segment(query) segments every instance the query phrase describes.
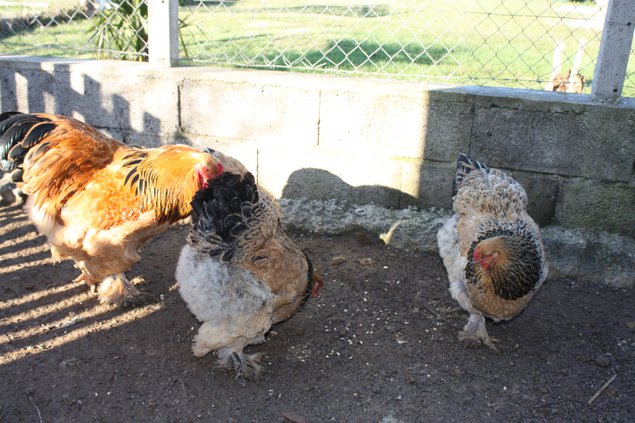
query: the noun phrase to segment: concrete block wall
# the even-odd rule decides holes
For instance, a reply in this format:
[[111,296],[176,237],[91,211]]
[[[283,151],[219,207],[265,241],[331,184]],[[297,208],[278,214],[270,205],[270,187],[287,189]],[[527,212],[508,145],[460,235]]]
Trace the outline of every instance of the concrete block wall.
[[201,67],[167,68],[141,63],[0,56],[0,109],[59,113],[79,117],[117,138],[133,144],[154,145],[176,141],[212,147],[237,157],[274,193],[281,197],[338,198],[357,203],[374,203],[395,209],[410,206],[451,208],[450,188],[457,154],[464,151],[492,166],[507,170],[524,185],[529,195],[529,211],[539,223],[606,230],[635,236],[635,186],[632,170],[635,158],[635,99],[625,99],[619,104],[592,104],[590,96],[494,88],[428,86],[428,84],[278,72]]

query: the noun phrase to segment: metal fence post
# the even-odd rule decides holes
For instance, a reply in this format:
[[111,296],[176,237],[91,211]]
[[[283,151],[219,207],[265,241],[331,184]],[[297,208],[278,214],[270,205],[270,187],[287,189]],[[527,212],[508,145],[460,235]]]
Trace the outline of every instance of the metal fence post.
[[617,102],[621,95],[625,79],[633,37],[635,21],[635,0],[610,0],[608,6],[599,52],[592,85],[593,101],[604,102]]
[[178,0],[146,0],[148,4],[148,38],[149,60],[150,63],[166,66],[173,66],[177,64],[179,55],[178,46]]

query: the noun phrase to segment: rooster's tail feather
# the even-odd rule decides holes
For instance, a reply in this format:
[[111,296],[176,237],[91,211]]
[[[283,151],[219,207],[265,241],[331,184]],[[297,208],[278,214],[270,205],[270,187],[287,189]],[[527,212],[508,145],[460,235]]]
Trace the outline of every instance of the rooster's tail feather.
[[22,175],[20,168],[29,150],[40,143],[56,126],[47,118],[34,115],[25,114],[17,112],[7,112],[0,114],[0,161],[2,170],[12,172],[12,181],[21,183]]

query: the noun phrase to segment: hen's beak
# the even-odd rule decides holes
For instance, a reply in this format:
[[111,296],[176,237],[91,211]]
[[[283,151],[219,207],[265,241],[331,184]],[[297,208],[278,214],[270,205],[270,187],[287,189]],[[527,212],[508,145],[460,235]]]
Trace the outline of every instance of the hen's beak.
[[494,265],[497,255],[497,253],[491,254],[492,255],[481,256],[479,252],[478,251],[474,251],[473,256],[473,262],[481,266],[484,270],[488,270]]

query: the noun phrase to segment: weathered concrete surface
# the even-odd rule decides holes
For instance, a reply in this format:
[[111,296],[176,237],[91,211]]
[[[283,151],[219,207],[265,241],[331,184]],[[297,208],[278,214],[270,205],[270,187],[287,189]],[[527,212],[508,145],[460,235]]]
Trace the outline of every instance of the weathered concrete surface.
[[551,266],[551,276],[565,276],[585,280],[599,282],[613,286],[631,287],[635,286],[635,240],[630,237],[599,231],[592,231],[576,229],[567,229],[559,227],[547,227],[542,229],[542,233]]
[[[602,228],[612,232],[621,232],[635,238],[635,190],[632,183],[611,183],[579,178],[568,178],[562,182],[562,188],[556,201],[555,216],[558,221],[565,222],[567,227],[592,227],[597,226],[594,220],[603,215]],[[631,141],[635,144],[635,138]]]
[[[360,230],[368,231],[378,236],[388,245],[407,250],[437,252],[436,231],[450,215],[448,211],[437,209],[421,211],[411,208],[392,210],[371,204],[358,205],[336,200],[282,199],[281,203],[283,208],[286,226],[291,229],[334,235]],[[565,229],[560,227],[550,226],[541,229],[549,265],[550,277],[569,277],[583,281],[601,283],[613,286],[626,287],[635,287],[635,239],[625,236],[599,231]]]
[[629,181],[632,173],[632,161],[635,151],[632,140],[635,133],[635,120],[631,110],[618,107],[613,108],[580,102],[548,101],[529,101],[525,98],[482,96],[475,99],[475,110],[472,149],[488,159],[490,166],[604,180]]
[[603,230],[635,237],[635,189],[633,167],[635,156],[635,99],[625,99],[619,104],[595,104],[589,96],[516,89],[433,86],[422,83],[279,72],[199,67],[166,68],[145,63],[4,56],[0,58],[0,111],[51,112],[75,116],[128,143],[153,146],[174,141],[218,149],[241,160],[272,193],[279,197],[325,199],[334,198],[360,204],[373,203],[388,207],[450,208],[450,184],[457,155],[462,151],[487,164],[508,171],[524,185],[529,195],[529,211],[541,225]]
[[[285,228],[321,234],[334,235],[360,230],[367,231],[378,236],[385,244],[407,250],[437,252],[436,231],[451,214],[447,210],[432,208],[423,211],[412,207],[400,209],[389,209],[376,204],[356,204],[333,198],[328,198],[325,192],[325,199],[319,200],[301,197],[281,199]],[[623,287],[635,287],[635,240],[631,237],[604,232],[548,226],[541,229],[544,240],[551,276],[565,277]],[[9,179],[9,174],[5,173],[0,181],[0,206],[12,205],[22,201],[21,195]]]

